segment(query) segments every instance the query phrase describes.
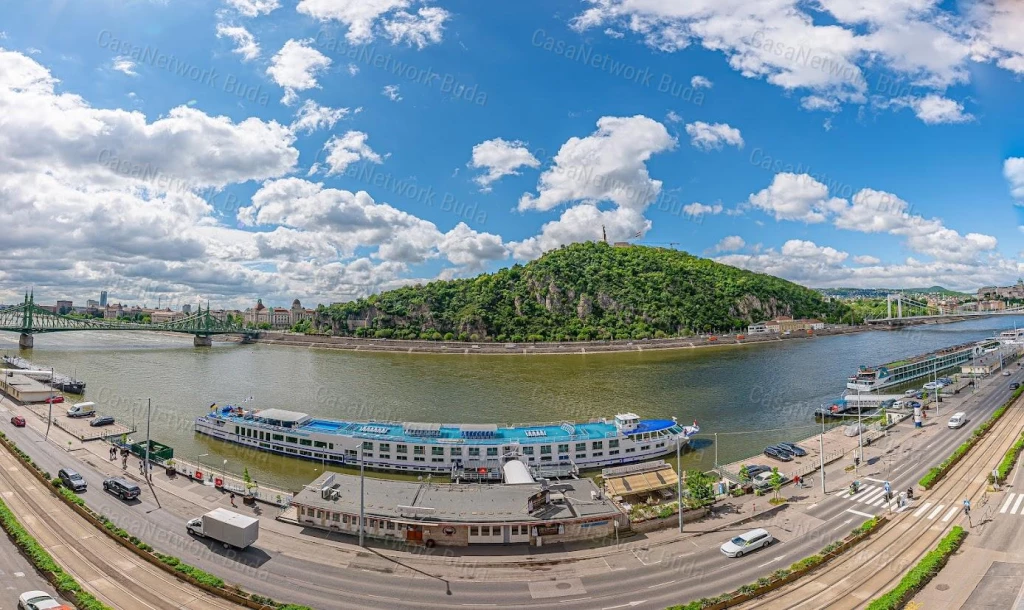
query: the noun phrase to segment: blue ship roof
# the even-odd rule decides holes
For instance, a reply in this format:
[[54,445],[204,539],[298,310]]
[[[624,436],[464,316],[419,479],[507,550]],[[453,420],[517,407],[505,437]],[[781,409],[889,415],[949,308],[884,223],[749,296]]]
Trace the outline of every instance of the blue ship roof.
[[[392,422],[355,422],[321,419],[310,419],[286,430],[297,435],[314,432],[323,434],[414,443],[498,444],[504,441],[516,441],[522,444],[534,444],[591,439],[614,438],[621,436],[618,429],[613,423],[594,422],[582,423],[556,423],[514,426],[502,426],[467,424],[415,424]],[[658,419],[640,420],[636,429],[628,434],[651,433],[675,428],[674,433],[682,432],[682,427],[672,420]],[[239,416],[232,411],[233,407],[225,406],[210,415],[241,424],[265,424],[257,418]]]

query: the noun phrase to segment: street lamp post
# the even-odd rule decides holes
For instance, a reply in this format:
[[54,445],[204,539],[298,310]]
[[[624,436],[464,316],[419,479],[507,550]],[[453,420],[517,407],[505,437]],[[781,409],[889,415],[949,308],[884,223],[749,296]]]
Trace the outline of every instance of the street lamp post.
[[825,415],[823,412],[822,417],[822,431],[819,437],[820,470],[821,485],[823,496],[826,492],[824,462],[823,439],[825,431]]
[[364,547],[364,479],[364,459],[362,453],[362,448],[360,445],[360,505],[359,528],[359,546]]
[[48,411],[47,426],[45,434],[44,439],[48,440],[48,432],[49,432],[52,420],[52,407],[54,398],[53,387],[54,374],[54,370],[55,369],[51,368],[50,387],[50,397],[48,407]]
[[680,448],[680,438],[677,433],[676,440],[677,474],[677,492],[678,514],[678,523],[680,535],[683,533],[683,510],[682,487]]
[[[210,454],[201,454],[196,457],[198,467],[202,470],[203,466],[201,460],[202,457],[206,457]],[[205,478],[202,482],[205,486]]]
[[147,428],[145,459],[144,465],[145,469],[144,475],[147,481],[149,480],[150,460],[150,452],[151,440],[150,431],[151,399],[147,399]]

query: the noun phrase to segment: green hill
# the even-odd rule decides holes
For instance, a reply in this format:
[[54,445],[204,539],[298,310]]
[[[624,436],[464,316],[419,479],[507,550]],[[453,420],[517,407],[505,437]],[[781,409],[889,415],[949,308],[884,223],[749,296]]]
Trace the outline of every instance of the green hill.
[[845,305],[825,302],[820,293],[785,280],[724,265],[676,250],[638,246],[613,247],[599,241],[569,245],[545,254],[537,260],[473,278],[436,282],[393,290],[348,303],[332,305],[319,311],[318,325],[331,327],[336,334],[378,337],[438,339],[448,334],[466,340],[524,341],[647,338],[684,335],[702,331],[746,328],[747,324],[783,315],[837,319],[846,312]]

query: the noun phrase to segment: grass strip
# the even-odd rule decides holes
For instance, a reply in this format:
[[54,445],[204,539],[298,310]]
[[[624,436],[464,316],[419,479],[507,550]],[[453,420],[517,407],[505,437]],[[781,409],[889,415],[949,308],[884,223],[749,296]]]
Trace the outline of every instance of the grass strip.
[[939,543],[937,547],[925,555],[894,588],[869,604],[868,610],[897,610],[901,608],[935,576],[947,562],[949,557],[957,550],[968,533],[961,526],[955,526]]
[[0,499],[0,525],[5,531],[14,543],[24,554],[38,571],[49,579],[62,595],[74,601],[75,605],[81,610],[115,610],[100,601],[84,590],[78,582],[61,568],[53,558],[20,523],[6,504]]

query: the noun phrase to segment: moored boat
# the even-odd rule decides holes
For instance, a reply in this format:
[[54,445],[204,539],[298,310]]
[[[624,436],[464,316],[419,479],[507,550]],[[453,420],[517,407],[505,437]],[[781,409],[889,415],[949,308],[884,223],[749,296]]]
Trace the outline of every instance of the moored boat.
[[529,465],[572,465],[580,469],[598,468],[642,461],[674,452],[679,441],[684,447],[699,430],[696,422],[691,426],[680,425],[673,419],[642,419],[634,413],[617,414],[612,420],[599,419],[584,423],[568,422],[503,426],[495,424],[452,424],[372,421],[354,422],[315,418],[305,413],[272,408],[260,410],[215,404],[210,406],[209,413],[195,420],[195,432],[277,454],[344,465],[358,465],[361,459],[366,467],[385,471],[448,474],[470,468],[486,468],[515,458]]

